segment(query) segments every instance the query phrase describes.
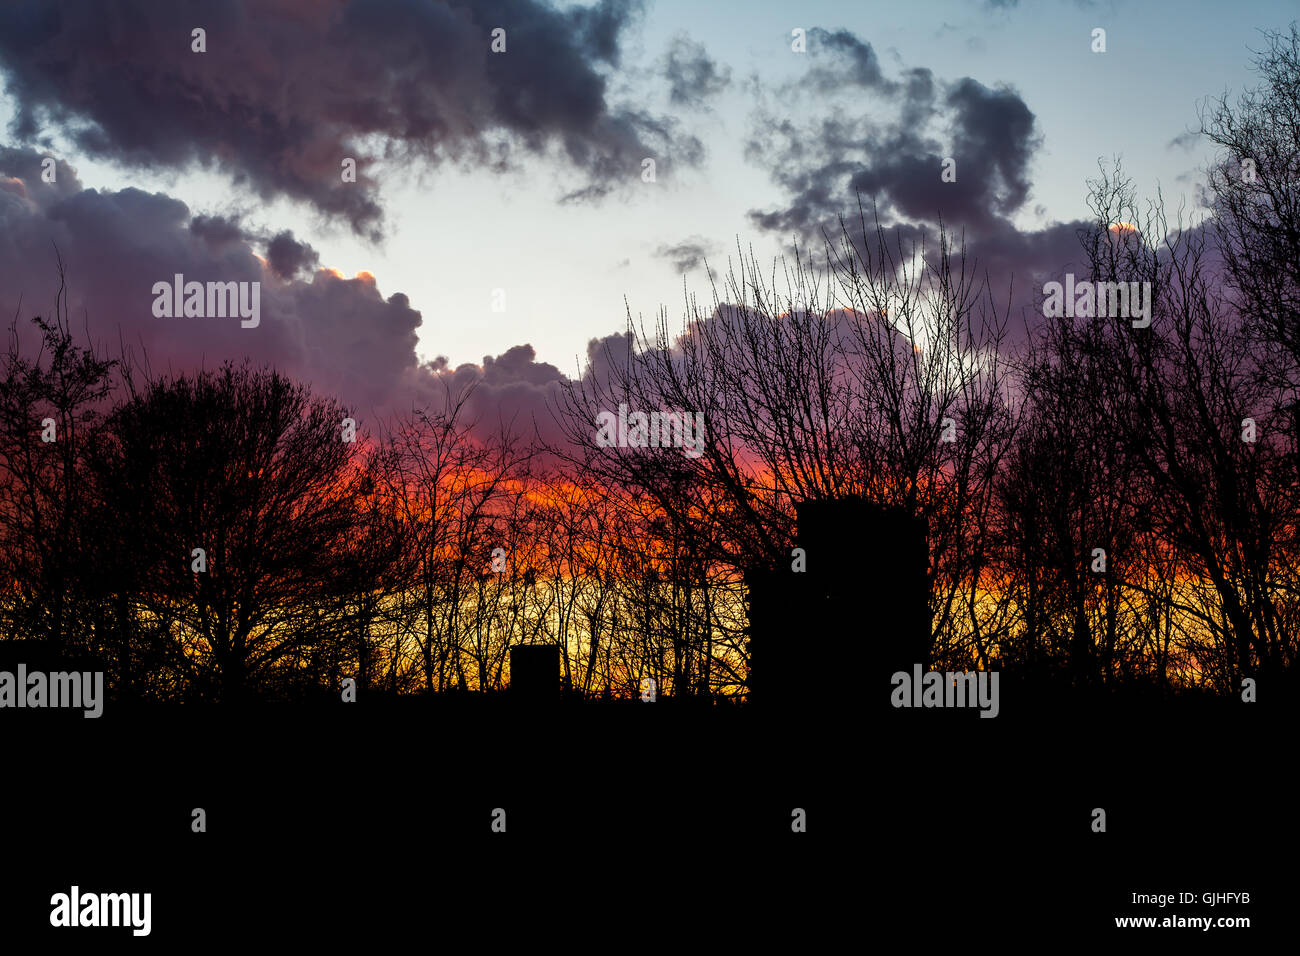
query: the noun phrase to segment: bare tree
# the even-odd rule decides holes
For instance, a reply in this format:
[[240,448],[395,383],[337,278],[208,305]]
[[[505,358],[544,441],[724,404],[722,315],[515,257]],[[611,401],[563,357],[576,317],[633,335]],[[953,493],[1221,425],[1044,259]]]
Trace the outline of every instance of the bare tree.
[[126,605],[125,620],[143,620],[150,639],[149,658],[157,668],[151,678],[185,696],[232,701],[257,694],[295,692],[312,676],[311,661],[339,661],[338,646],[352,646],[363,624],[355,614],[357,595],[373,593],[387,561],[375,547],[366,502],[374,483],[358,444],[342,439],[343,409],[276,374],[227,365],[222,370],[149,381],[115,410],[92,452],[89,473],[98,509],[110,519],[96,523],[95,557],[102,567],[134,570],[108,579],[121,590],[106,599]]
[[1222,156],[1208,171],[1209,201],[1214,214],[1212,221],[1237,308],[1248,320],[1256,345],[1281,351],[1289,360],[1280,371],[1287,385],[1295,389],[1300,353],[1300,30],[1292,23],[1289,33],[1265,32],[1266,48],[1256,56],[1255,66],[1264,83],[1244,93],[1235,105],[1224,95],[1210,102],[1201,112],[1201,132],[1222,149]]
[[[772,566],[790,553],[796,502],[856,496],[903,509],[930,525],[932,602],[937,648],[946,659],[978,659],[984,654],[974,591],[987,572],[986,521],[982,514],[992,494],[996,463],[1014,429],[1001,352],[1005,323],[975,275],[954,263],[946,235],[932,254],[879,228],[869,232],[863,213],[856,230],[842,222],[839,249],[828,246],[820,265],[796,252],[794,263],[767,277],[752,255],[731,268],[707,311],[689,296],[683,330],[674,337],[662,312],[652,335],[630,320],[622,349],[607,348],[597,364],[562,392],[560,417],[577,464],[612,489],[626,489],[651,502],[680,542],[699,549],[701,565],[743,569]],[[624,406],[647,413],[701,414],[708,436],[697,458],[678,449],[606,447],[595,425],[598,416]]]
[[[399,668],[412,642],[421,674],[420,685],[427,692],[469,688],[465,666],[467,658],[477,663],[476,684],[496,672],[503,649],[489,651],[486,644],[465,645],[472,626],[479,639],[483,635],[474,623],[492,562],[494,550],[510,543],[501,535],[500,505],[510,497],[511,485],[532,455],[520,447],[506,422],[491,440],[479,440],[466,416],[470,390],[453,396],[448,390],[443,411],[420,410],[395,425],[384,438],[382,481],[390,508],[402,517],[406,545],[405,574],[394,586],[392,615],[396,621],[394,665]],[[395,684],[400,680],[396,669],[391,673]]]
[[37,317],[32,321],[40,336],[36,353],[27,357],[15,315],[0,375],[0,533],[0,572],[7,588],[0,609],[4,629],[9,635],[45,640],[58,650],[86,649],[89,624],[74,605],[75,583],[85,572],[79,532],[89,506],[84,481],[84,457],[88,441],[101,424],[116,362],[100,355],[92,345],[78,346],[71,332],[66,311],[66,281],[61,259],[58,264],[59,285],[52,319]]

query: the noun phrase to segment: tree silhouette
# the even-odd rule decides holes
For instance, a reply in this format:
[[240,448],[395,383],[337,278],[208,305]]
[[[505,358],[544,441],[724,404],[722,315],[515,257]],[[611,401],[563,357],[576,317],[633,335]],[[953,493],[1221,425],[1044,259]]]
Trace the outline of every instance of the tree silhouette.
[[[114,411],[91,453],[88,476],[104,520],[97,522],[93,554],[98,567],[111,570],[103,597],[128,609],[117,621],[144,623],[125,638],[147,638],[140,652],[158,670],[152,679],[181,687],[185,696],[231,701],[300,685],[316,656],[334,654],[358,635],[357,600],[374,591],[390,559],[376,545],[368,500],[375,482],[359,444],[342,440],[343,409],[276,373],[226,365],[222,370],[151,381]],[[202,550],[206,567],[200,570],[196,551]]]

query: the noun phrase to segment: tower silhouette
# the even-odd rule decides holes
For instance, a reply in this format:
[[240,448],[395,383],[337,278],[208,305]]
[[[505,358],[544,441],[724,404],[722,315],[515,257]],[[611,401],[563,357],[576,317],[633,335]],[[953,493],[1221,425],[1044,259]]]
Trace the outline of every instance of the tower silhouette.
[[757,569],[748,573],[750,656],[750,699],[758,709],[790,716],[841,716],[850,708],[887,702],[890,675],[918,663],[928,667],[931,634],[928,604],[928,550],[925,522],[897,508],[882,507],[856,497],[796,504],[796,544],[803,552],[807,570],[795,571],[793,555],[774,568]]

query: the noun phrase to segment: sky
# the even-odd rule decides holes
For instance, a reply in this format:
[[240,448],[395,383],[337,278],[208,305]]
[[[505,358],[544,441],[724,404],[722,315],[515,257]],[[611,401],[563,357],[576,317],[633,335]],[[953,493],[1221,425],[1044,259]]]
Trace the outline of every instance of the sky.
[[[593,343],[622,331],[626,314],[681,316],[684,290],[710,297],[705,259],[720,273],[739,245],[767,259],[815,238],[863,193],[893,223],[953,226],[995,276],[1044,274],[1078,251],[1074,228],[1087,215],[1086,184],[1100,161],[1119,157],[1144,196],[1162,187],[1169,206],[1195,212],[1200,171],[1213,153],[1193,135],[1199,101],[1251,85],[1250,50],[1262,46],[1259,29],[1282,29],[1300,14],[1300,4],[1241,0],[1226,17],[1221,3],[1119,0],[951,0],[913,3],[630,0],[554,4],[536,0],[230,0],[168,4],[46,0],[0,6],[0,309],[53,301],[53,242],[68,267],[74,311],[101,342],[129,341],[148,351],[152,364],[183,367],[242,356],[277,365],[365,409],[400,407],[429,395],[440,378],[482,379],[492,399],[524,408],[563,375],[576,376]],[[199,281],[263,281],[263,322],[255,329],[224,320],[153,317],[151,286],[180,272]],[[342,158],[358,159],[357,182],[341,182]],[[56,184],[40,181],[42,158],[58,161]],[[942,159],[956,159],[956,183],[940,183]],[[1106,52],[1092,52],[1094,28],[1105,29]],[[505,52],[492,52],[494,28],[505,29]],[[205,51],[193,50],[193,28],[205,29]],[[804,30],[804,51],[795,52],[792,30]]]

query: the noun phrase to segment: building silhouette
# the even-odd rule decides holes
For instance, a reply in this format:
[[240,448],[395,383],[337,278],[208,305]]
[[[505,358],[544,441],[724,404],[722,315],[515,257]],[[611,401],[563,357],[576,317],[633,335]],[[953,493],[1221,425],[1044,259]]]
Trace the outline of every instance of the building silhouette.
[[776,568],[755,569],[746,574],[749,608],[750,662],[750,700],[756,708],[789,716],[843,713],[844,709],[887,702],[890,674],[919,664],[928,668],[931,637],[928,604],[928,549],[925,522],[897,508],[882,507],[855,497],[796,504],[796,546],[802,551],[807,570],[795,571],[796,556],[785,557]]
[[560,646],[551,644],[517,645],[509,648],[510,670],[509,690],[512,698],[520,701],[537,702],[558,700],[561,693]]

